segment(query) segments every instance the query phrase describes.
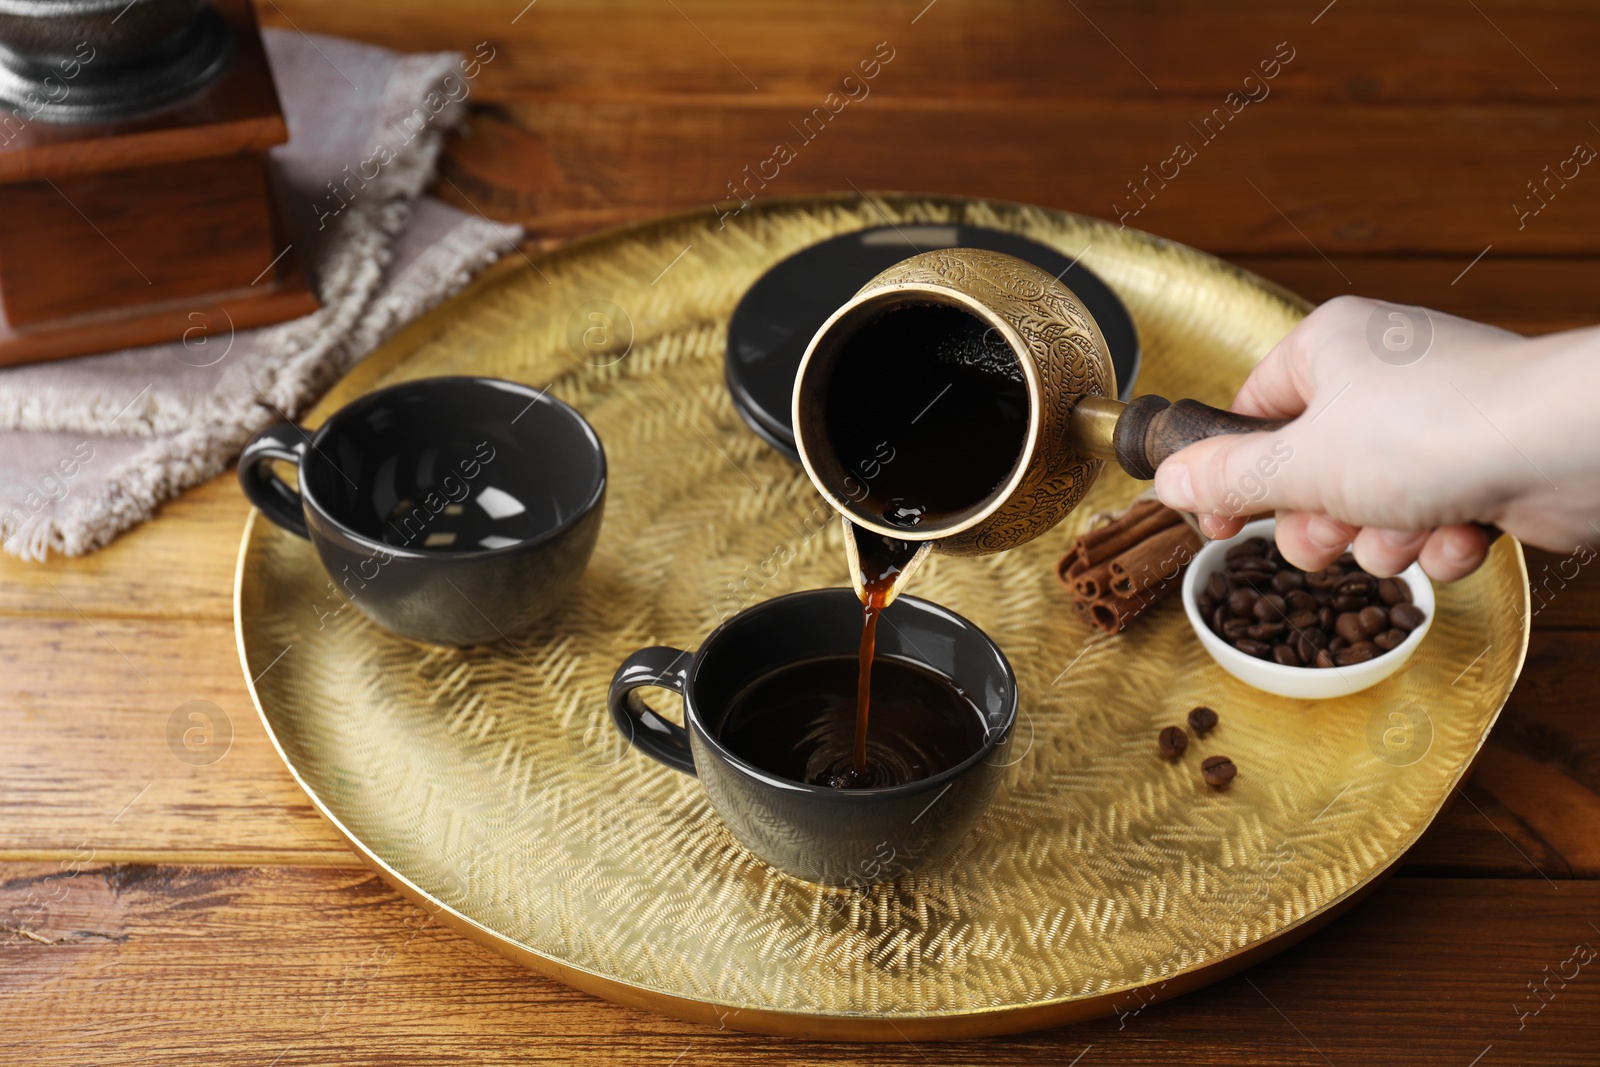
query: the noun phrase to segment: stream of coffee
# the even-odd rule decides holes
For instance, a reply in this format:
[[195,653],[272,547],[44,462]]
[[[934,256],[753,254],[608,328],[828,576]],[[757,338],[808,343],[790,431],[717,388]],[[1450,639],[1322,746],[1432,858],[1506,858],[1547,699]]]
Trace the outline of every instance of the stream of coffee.
[[851,524],[848,534],[855,538],[864,616],[863,629],[858,658],[857,707],[852,767],[841,784],[844,788],[860,788],[872,785],[875,778],[867,761],[867,741],[870,705],[872,667],[876,649],[876,635],[878,620],[895,589],[896,580],[921,546],[919,542],[909,542],[880,535]]

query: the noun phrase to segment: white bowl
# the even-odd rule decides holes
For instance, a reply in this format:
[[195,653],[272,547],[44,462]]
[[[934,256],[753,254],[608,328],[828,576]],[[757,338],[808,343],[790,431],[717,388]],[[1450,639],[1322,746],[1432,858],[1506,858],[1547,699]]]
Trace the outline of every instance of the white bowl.
[[1237,650],[1210,629],[1199,610],[1199,595],[1213,573],[1224,568],[1227,549],[1251,537],[1273,538],[1276,520],[1269,518],[1248,523],[1235,538],[1208,543],[1196,555],[1187,570],[1182,589],[1184,609],[1199,640],[1220,666],[1244,683],[1273,694],[1297,699],[1326,699],[1349,695],[1373,686],[1406,665],[1433,623],[1436,604],[1431,584],[1419,565],[1413,564],[1401,573],[1411,590],[1415,604],[1425,612],[1425,621],[1396,648],[1362,663],[1331,668],[1293,667],[1255,658]]

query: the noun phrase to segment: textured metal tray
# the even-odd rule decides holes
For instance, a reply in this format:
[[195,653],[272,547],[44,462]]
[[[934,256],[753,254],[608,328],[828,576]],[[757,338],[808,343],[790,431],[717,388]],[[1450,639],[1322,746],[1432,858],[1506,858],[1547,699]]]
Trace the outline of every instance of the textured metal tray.
[[[1246,372],[1305,310],[1298,299],[1206,255],[1092,219],[1021,206],[940,197],[781,200],[750,207],[724,229],[707,211],[602,234],[531,262],[513,260],[390,340],[333,391],[310,421],[382,383],[465,372],[539,383],[586,414],[609,450],[611,487],[600,545],[572,603],[542,630],[512,644],[462,651],[420,647],[382,632],[338,599],[309,545],[252,516],[237,571],[236,623],[241,656],[261,718],[289,768],[316,805],[391,884],[470,936],[546,974],[608,998],[730,1028],[843,1039],[954,1038],[1023,1030],[1137,1007],[1213,980],[1301,937],[1373,886],[1425,829],[1465,773],[1516,679],[1527,647],[1527,579],[1520,546],[1504,537],[1478,575],[1439,590],[1437,620],[1413,662],[1389,681],[1348,699],[1299,703],[1247,689],[1208,660],[1175,601],[1160,604],[1118,638],[1092,632],[1073,616],[1051,566],[1093,511],[1126,502],[1140,486],[1110,471],[1062,527],[1006,555],[931,560],[914,590],[975,620],[1004,647],[1020,678],[1023,711],[1011,769],[989,813],[951,862],[871,892],[815,887],[773,872],[744,852],[719,824],[698,784],[620,745],[603,699],[612,670],[631,649],[660,642],[690,648],[728,612],[786,591],[845,583],[840,533],[801,471],[745,428],[728,397],[722,374],[725,320],[760,271],[810,242],[866,225],[967,223],[1014,231],[1078,256],[1119,293],[1137,321],[1145,352],[1141,389],[1225,405]],[[1218,709],[1223,724],[1176,766],[1156,757],[1154,735],[1199,702]],[[1220,751],[1242,770],[1225,794],[1200,784],[1198,759]]]

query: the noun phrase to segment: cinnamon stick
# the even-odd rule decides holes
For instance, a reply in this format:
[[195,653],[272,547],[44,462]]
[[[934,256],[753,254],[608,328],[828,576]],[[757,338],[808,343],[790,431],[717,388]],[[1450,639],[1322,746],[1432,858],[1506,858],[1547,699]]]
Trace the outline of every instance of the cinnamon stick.
[[1107,562],[1081,570],[1073,577],[1072,586],[1074,593],[1079,597],[1086,599],[1093,599],[1107,592],[1112,576],[1110,569],[1111,563]]
[[1151,498],[1136,501],[1122,513],[1111,517],[1108,521],[1083,533],[1059,563],[1057,569],[1058,579],[1078,596],[1088,598],[1102,595],[1108,590],[1111,576],[1104,569],[1104,565],[1131,545],[1137,543],[1156,531],[1182,521],[1176,513]]
[[1132,598],[1108,597],[1089,602],[1090,621],[1110,635],[1121,632],[1146,605]]
[[1087,622],[1113,635],[1122,631],[1146,608],[1179,584],[1178,576],[1203,541],[1183,520],[1179,514],[1153,499],[1138,500],[1121,514],[1083,534],[1057,565],[1057,578],[1073,593],[1072,610]]
[[1110,524],[1114,528],[1109,536],[1104,537],[1091,547],[1085,545],[1080,541],[1076,552],[1091,566],[1110,560],[1163,529],[1182,523],[1181,517],[1174,511],[1158,504],[1157,509],[1136,516],[1130,511],[1129,515]]
[[1158,499],[1149,498],[1137,500],[1125,511],[1121,515],[1113,516],[1109,521],[1085,531],[1077,540],[1076,545],[1086,549],[1092,550],[1117,533],[1147,516],[1165,509]]
[[1165,528],[1130,548],[1107,564],[1112,589],[1126,593],[1141,593],[1174,581],[1201,545],[1201,538],[1190,526],[1180,521],[1175,525]]

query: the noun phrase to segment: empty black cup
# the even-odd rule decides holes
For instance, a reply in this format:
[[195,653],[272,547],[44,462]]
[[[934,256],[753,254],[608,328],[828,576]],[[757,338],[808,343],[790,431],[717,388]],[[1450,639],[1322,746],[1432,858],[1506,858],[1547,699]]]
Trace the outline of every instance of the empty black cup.
[[[817,658],[856,654],[862,634],[862,607],[852,589],[826,589],[784,595],[741,612],[714,630],[694,653],[658,646],[634,652],[618,669],[609,688],[608,706],[616,726],[633,745],[666,765],[699,777],[721,819],[739,842],[770,865],[805,880],[826,885],[862,885],[891,880],[949,854],[970,831],[991,800],[1004,767],[1018,708],[1016,677],[1000,649],[975,625],[945,608],[918,598],[903,595],[884,610],[877,633],[878,657],[899,657],[932,668],[966,692],[984,718],[983,742],[963,761],[930,777],[883,788],[839,789],[782,778],[740,759],[717,739],[731,700],[753,682],[782,667]],[[685,727],[667,721],[641,700],[636,690],[646,686],[666,687],[683,695]]]
[[[521,634],[556,610],[574,586],[592,553],[601,526],[607,466],[601,442],[586,420],[567,404],[525,385],[485,378],[449,377],[411,381],[365,395],[336,412],[313,434],[287,422],[260,431],[246,447],[239,462],[239,479],[248,498],[275,524],[312,541],[339,592],[376,623],[403,636],[435,644],[472,645]],[[298,464],[300,492],[290,489],[270,468],[274,459]]]

